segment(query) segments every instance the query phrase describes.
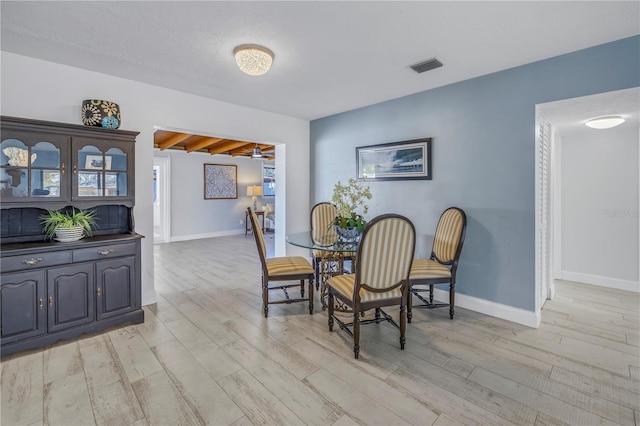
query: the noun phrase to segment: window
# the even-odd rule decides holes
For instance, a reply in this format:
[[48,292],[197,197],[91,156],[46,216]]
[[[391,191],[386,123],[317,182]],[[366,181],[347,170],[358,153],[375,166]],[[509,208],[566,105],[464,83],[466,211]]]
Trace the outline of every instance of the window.
[[271,166],[263,166],[263,196],[275,196],[275,167]]

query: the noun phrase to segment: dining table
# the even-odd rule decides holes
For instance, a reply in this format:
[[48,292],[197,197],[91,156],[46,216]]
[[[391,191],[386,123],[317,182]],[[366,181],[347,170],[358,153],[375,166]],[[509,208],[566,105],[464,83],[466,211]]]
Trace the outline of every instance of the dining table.
[[[285,239],[287,243],[295,246],[309,249],[315,251],[316,255],[320,257],[320,272],[319,276],[320,292],[320,299],[322,306],[322,310],[326,309],[328,296],[326,283],[331,277],[345,273],[345,257],[353,259],[350,262],[350,273],[355,273],[355,259],[359,241],[359,237],[351,239],[345,239],[339,238],[335,232],[329,230],[325,232],[311,231],[299,232],[286,235]],[[338,311],[351,312],[338,306],[334,307]]]

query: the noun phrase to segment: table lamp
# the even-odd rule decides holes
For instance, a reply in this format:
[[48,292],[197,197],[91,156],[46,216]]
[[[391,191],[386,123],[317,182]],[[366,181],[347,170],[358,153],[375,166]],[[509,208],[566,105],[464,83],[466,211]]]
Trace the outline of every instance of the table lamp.
[[256,185],[251,185],[247,187],[247,190],[246,195],[252,197],[253,207],[253,211],[257,211],[257,196],[262,196],[263,194],[263,190],[262,186]]

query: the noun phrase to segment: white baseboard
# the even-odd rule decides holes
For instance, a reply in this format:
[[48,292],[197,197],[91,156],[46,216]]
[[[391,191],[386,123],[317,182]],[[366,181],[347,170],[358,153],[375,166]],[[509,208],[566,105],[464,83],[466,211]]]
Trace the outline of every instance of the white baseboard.
[[604,287],[635,292],[640,292],[640,286],[639,282],[630,281],[607,277],[600,276],[569,271],[562,271],[561,275],[561,279],[569,281],[572,281]]
[[[456,292],[455,297],[455,307],[459,307],[510,321],[534,328],[538,328],[541,320],[540,314],[533,311],[528,311],[523,309],[510,306],[491,301],[470,296]],[[435,288],[434,291],[434,298],[440,301],[449,301],[449,291]]]
[[194,234],[179,236],[173,236],[170,238],[170,242],[174,242],[185,241],[208,238],[219,237],[242,234],[246,231],[243,229],[239,229],[235,230],[223,231],[214,232],[199,234]]

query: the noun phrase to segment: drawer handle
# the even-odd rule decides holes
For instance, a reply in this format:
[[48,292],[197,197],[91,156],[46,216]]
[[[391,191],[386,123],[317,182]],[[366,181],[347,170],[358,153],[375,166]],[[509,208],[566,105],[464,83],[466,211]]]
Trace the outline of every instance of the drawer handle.
[[24,260],[23,259],[22,263],[27,265],[31,266],[35,265],[43,260],[42,258],[30,258],[32,259]]
[[98,254],[105,256],[106,256],[113,252],[115,250],[111,249],[107,249],[109,250],[104,250],[98,251]]

